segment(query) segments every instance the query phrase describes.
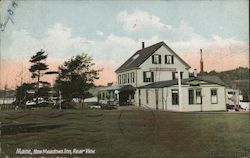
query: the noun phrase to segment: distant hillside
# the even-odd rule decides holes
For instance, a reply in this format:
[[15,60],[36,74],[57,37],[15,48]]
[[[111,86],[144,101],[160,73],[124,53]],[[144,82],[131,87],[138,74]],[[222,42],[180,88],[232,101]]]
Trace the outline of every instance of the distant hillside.
[[213,71],[209,72],[205,72],[205,74],[213,75],[217,75],[223,80],[227,87],[233,88],[232,87],[234,79],[235,80],[241,80],[237,86],[241,91],[243,95],[244,99],[244,101],[250,101],[249,90],[249,73],[250,69],[248,68],[247,68],[240,67],[233,70],[224,71],[220,72]]

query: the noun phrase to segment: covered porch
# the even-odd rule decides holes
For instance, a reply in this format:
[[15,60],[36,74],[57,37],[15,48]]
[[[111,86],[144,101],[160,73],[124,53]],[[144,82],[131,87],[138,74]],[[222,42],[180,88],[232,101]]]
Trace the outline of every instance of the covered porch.
[[136,89],[131,85],[126,85],[120,86],[122,85],[117,85],[115,86],[111,86],[105,87],[98,92],[98,103],[104,105],[116,105],[123,106],[130,105],[134,105],[134,99],[135,91]]

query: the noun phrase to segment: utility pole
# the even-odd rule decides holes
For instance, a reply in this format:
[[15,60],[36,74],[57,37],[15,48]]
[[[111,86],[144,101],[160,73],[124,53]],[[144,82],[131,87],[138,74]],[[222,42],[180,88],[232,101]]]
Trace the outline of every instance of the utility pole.
[[183,108],[182,105],[182,98],[181,85],[181,74],[179,69],[178,72],[178,84],[179,98],[179,109],[181,112]]
[[[2,65],[1,60],[2,60],[1,55],[1,31],[0,33],[0,74],[2,74],[2,68],[1,63]],[[2,83],[2,75],[0,75],[0,89],[1,91]],[[0,19],[0,21],[1,21],[1,20]]]
[[200,62],[200,73],[202,74],[204,71],[203,58],[202,53],[202,49],[200,49],[200,53],[201,57]]

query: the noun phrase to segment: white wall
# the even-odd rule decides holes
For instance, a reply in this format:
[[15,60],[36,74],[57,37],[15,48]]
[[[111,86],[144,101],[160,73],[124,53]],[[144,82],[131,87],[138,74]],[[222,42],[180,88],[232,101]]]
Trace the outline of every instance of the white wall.
[[[140,67],[141,68],[137,70],[137,78],[138,86],[146,85],[150,83],[148,82],[143,82],[143,71],[150,71],[150,69],[155,68],[176,68],[178,71],[178,69],[183,72],[183,78],[188,78],[189,76],[188,71],[186,67],[178,58],[174,56],[174,64],[165,64],[165,55],[174,55],[164,46],[162,46],[152,55],[157,54],[161,55],[161,64],[152,64],[152,56],[147,59]],[[162,81],[167,80],[172,80],[172,71],[154,71],[154,82]]]
[[[160,88],[159,91],[159,105],[158,103],[159,110],[180,111],[201,111],[201,107],[203,112],[204,111],[225,111],[226,109],[225,86],[213,85],[209,84],[211,85],[204,85],[200,86],[202,95],[202,104],[194,104],[190,105],[189,103],[188,92],[189,88],[194,88],[187,85],[186,86],[182,85],[182,107],[179,106],[181,105],[172,105],[172,89],[178,89],[178,86],[174,86],[166,88]],[[141,102],[143,106],[145,106],[149,107],[153,109],[156,109],[155,90],[156,89],[148,89],[149,91],[149,101],[147,105],[146,100],[146,89],[141,89]],[[217,89],[218,103],[216,104],[212,104],[211,101],[211,95],[210,93],[211,89]],[[137,97],[136,101],[139,101]],[[136,106],[138,106],[138,102],[136,104]]]
[[[137,87],[137,83],[136,85],[137,81],[137,76],[136,71],[137,73],[136,69],[134,69],[132,70],[126,71],[118,73],[116,73],[117,84],[120,85],[128,85],[129,84],[135,87]],[[125,74],[129,73],[129,77],[130,77],[129,83],[128,84],[126,80],[126,83],[123,83],[123,80],[121,84],[119,84],[119,77],[117,76],[121,75],[121,81],[122,79],[122,75],[124,74]],[[132,71],[134,74],[134,84],[132,81],[131,75]]]
[[[157,54],[161,55],[161,64],[153,64],[152,61],[152,56],[151,56],[143,63],[142,64],[139,69],[135,69],[118,73],[117,74],[117,83],[119,83],[118,76],[124,74],[134,72],[135,76],[135,83],[128,83],[122,84],[120,85],[125,85],[130,84],[134,86],[135,87],[137,87],[149,84],[151,82],[143,82],[143,72],[146,71],[150,71],[150,69],[155,68],[174,68],[183,72],[183,78],[188,78],[189,76],[187,68],[178,58],[174,56],[174,64],[165,64],[165,55],[173,55],[171,51],[170,51],[164,46],[162,46],[152,55]],[[166,71],[154,71],[154,82],[166,80],[172,80],[172,71],[168,71],[164,70]]]
[[[140,95],[141,101],[141,106],[144,107],[154,109],[156,109],[156,89],[145,89],[141,89],[141,97]],[[162,109],[164,108],[162,102],[163,104],[162,95],[163,94],[162,91],[163,89],[161,88],[162,89],[158,89],[158,109]],[[147,104],[146,97],[146,91],[148,90],[148,102]],[[138,97],[136,103],[135,107],[136,106],[139,106]],[[138,90],[139,92],[138,88],[136,91],[138,95]]]

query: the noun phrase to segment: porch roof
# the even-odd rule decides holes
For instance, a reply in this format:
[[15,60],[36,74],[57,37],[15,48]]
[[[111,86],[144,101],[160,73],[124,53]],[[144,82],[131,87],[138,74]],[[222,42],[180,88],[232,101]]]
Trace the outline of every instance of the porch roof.
[[135,90],[135,89],[136,88],[131,85],[116,85],[112,86],[108,86],[101,89],[99,90],[102,91],[111,91],[118,90],[122,91]]
[[100,91],[105,91],[118,90],[123,86],[120,85],[116,85],[112,86],[109,86],[101,88]]
[[[181,84],[184,85],[188,84],[187,82],[193,81],[196,80],[203,81],[207,82],[211,84],[215,84],[223,86],[225,86],[225,83],[217,76],[199,76],[197,77],[193,77],[185,79],[183,79],[181,80]],[[175,80],[171,80],[155,82],[144,86],[138,87],[139,88],[158,88],[169,87],[175,85],[179,84],[178,83],[178,81],[176,78]]]

